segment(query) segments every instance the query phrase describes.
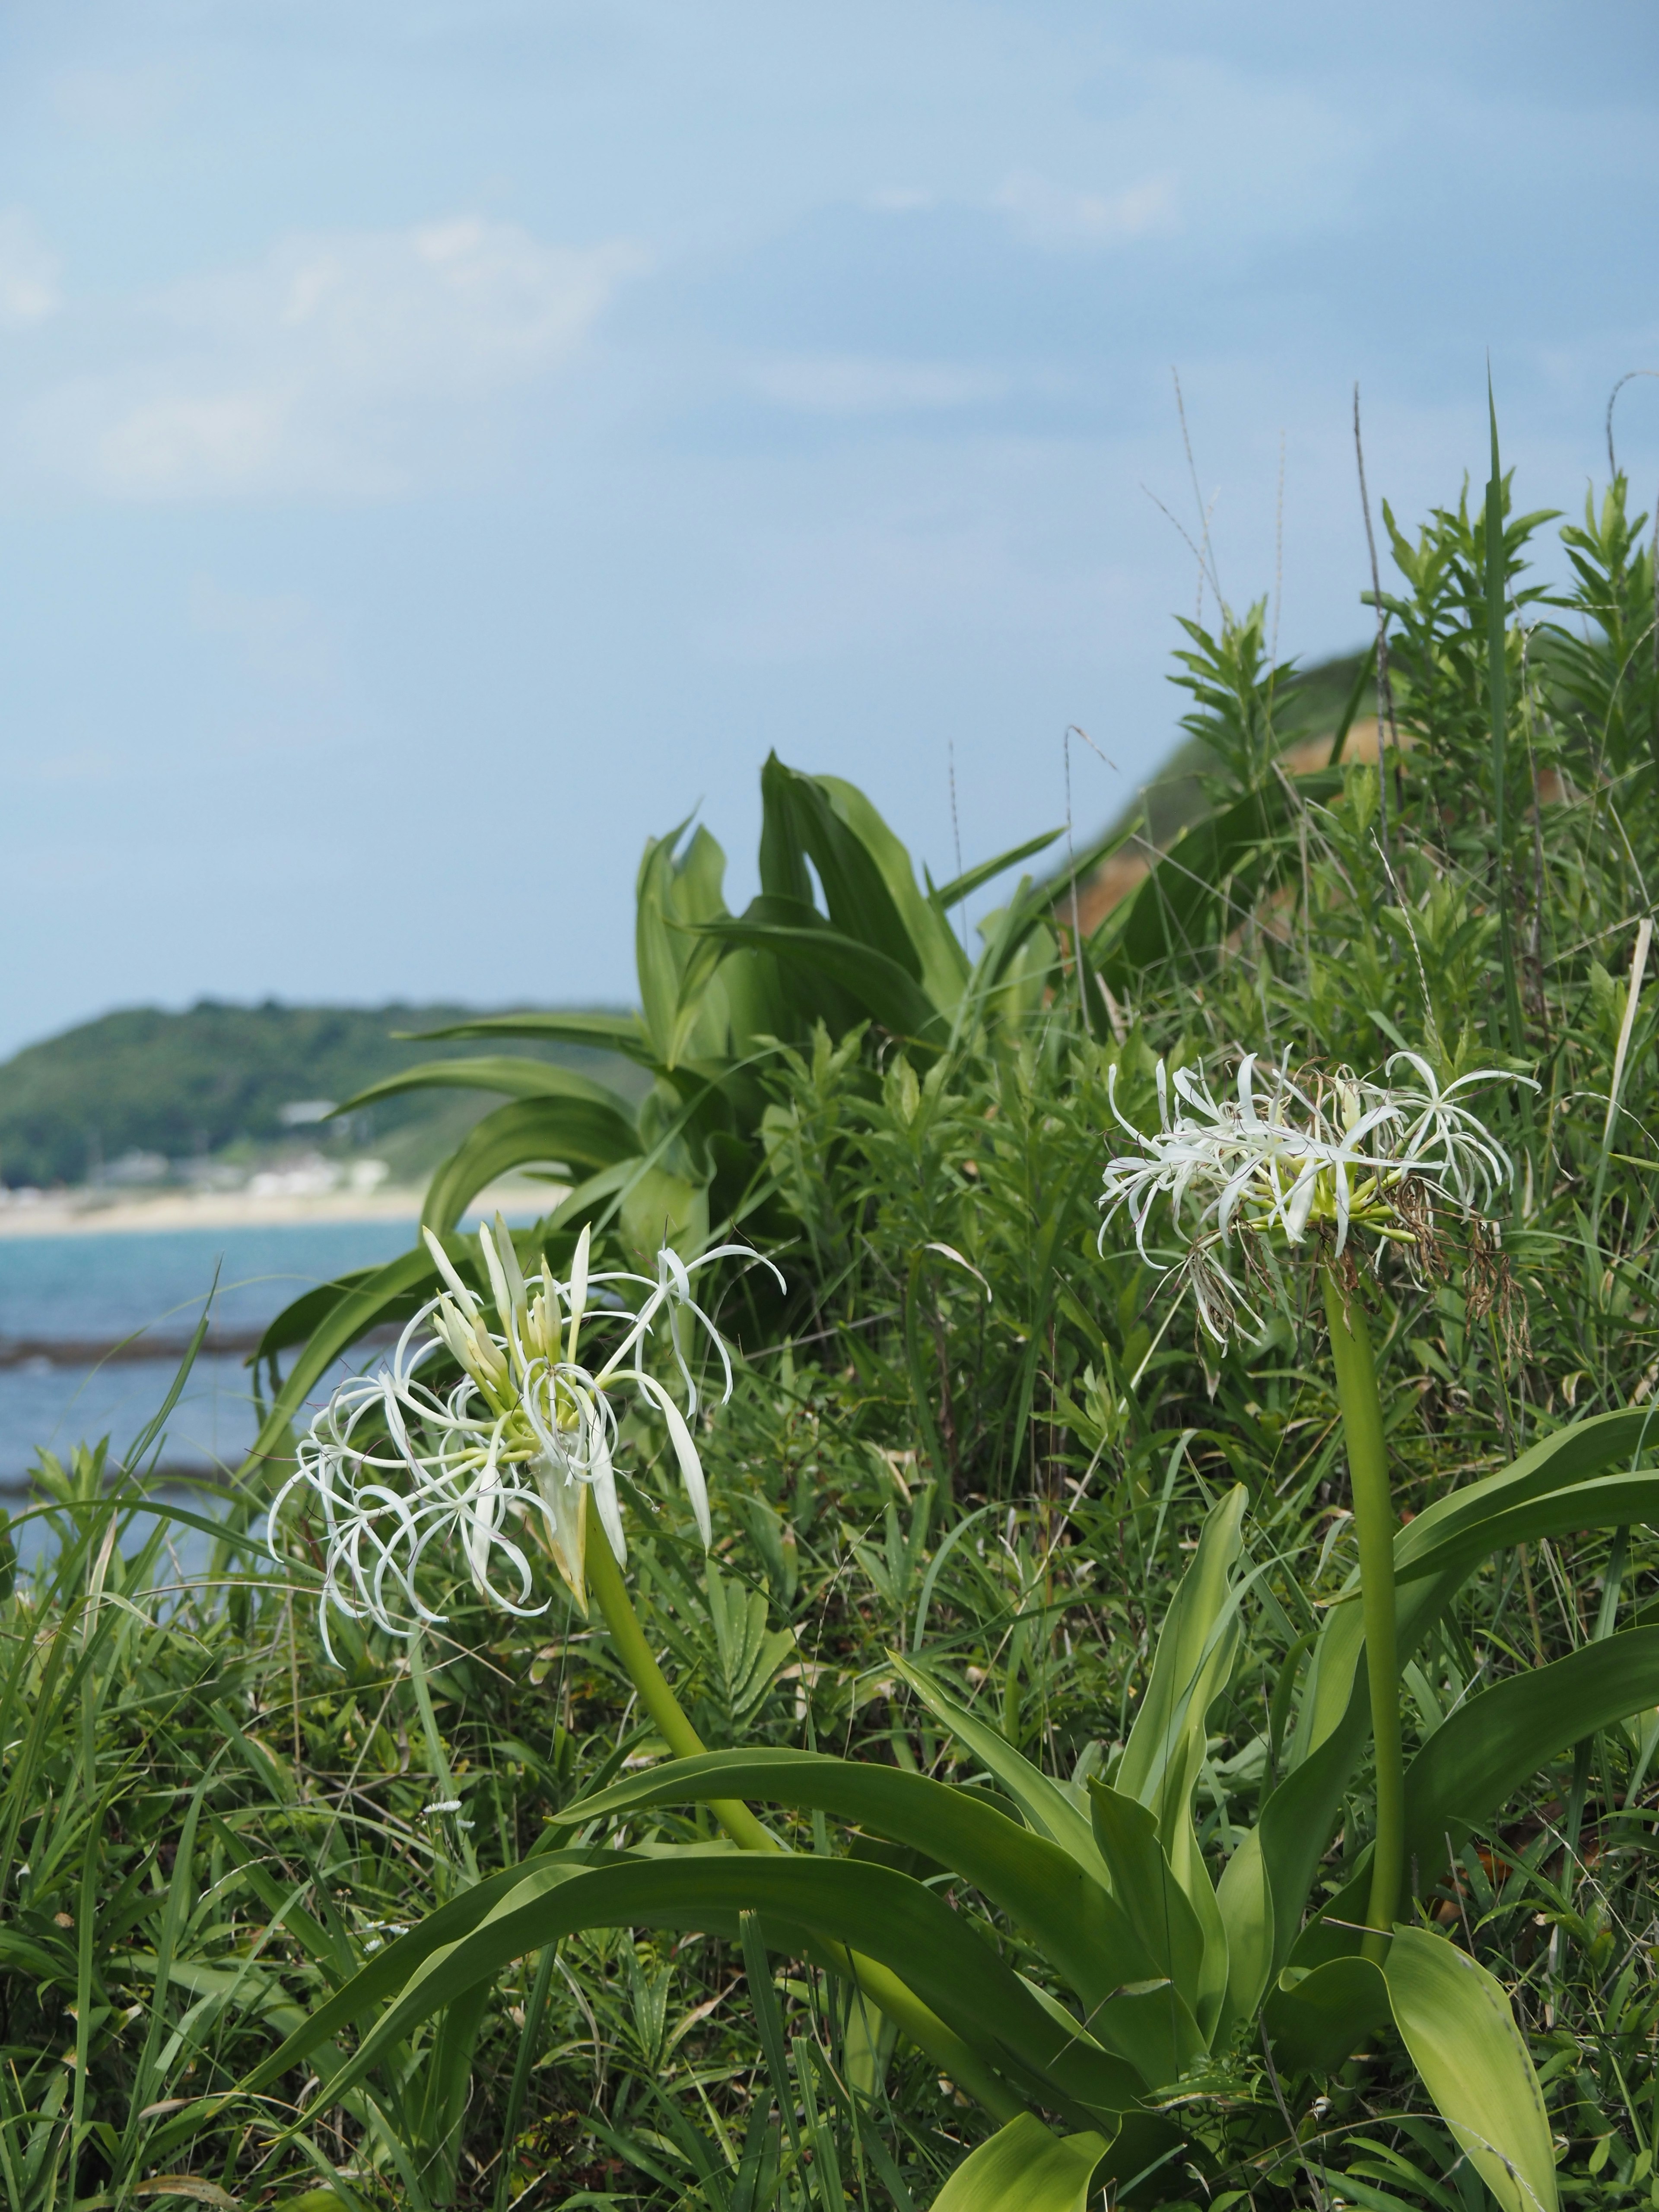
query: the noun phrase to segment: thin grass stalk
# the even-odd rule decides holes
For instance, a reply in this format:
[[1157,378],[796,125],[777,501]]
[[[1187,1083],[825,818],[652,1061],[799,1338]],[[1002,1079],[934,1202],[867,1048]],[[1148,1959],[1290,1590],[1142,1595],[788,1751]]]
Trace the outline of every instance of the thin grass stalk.
[[1506,655],[1507,614],[1501,468],[1495,408],[1489,388],[1491,425],[1491,474],[1486,491],[1486,582],[1489,704],[1495,836],[1495,884],[1506,1018],[1510,1049],[1518,1054],[1524,1049],[1524,1030],[1519,996],[1507,872],[1507,706]]
[[1349,1469],[1358,1548],[1366,1661],[1376,1765],[1376,1827],[1364,1955],[1379,1965],[1385,1956],[1400,1904],[1404,1873],[1404,1783],[1399,1699],[1393,1543],[1396,1523],[1390,1495],[1382,1413],[1369,1332],[1357,1299],[1328,1264],[1321,1271]]

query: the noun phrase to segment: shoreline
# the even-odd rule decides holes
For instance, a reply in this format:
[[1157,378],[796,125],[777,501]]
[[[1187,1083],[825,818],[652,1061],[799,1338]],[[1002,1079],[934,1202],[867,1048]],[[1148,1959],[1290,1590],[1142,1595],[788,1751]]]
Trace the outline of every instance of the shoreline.
[[[0,1241],[49,1237],[237,1229],[406,1220],[414,1227],[420,1215],[424,1188],[412,1185],[380,1188],[370,1192],[343,1190],[318,1194],[254,1196],[246,1192],[170,1192],[147,1197],[121,1196],[78,1190],[43,1196],[34,1203],[0,1205]],[[501,1211],[511,1222],[530,1221],[551,1210],[564,1194],[564,1187],[507,1180],[482,1191],[467,1211],[469,1216]]]

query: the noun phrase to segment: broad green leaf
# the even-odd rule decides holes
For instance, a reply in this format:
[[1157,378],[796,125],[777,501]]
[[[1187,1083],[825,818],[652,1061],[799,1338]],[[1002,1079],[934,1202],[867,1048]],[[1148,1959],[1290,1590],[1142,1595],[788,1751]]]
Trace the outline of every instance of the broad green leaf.
[[1265,2006],[1264,2022],[1280,2063],[1299,2070],[1328,2074],[1346,2062],[1373,2029],[1389,2020],[1389,1994],[1381,1969],[1364,1958],[1355,1956],[1332,1960],[1305,1972],[1289,1968]]
[[1498,1473],[1437,1499],[1402,1528],[1395,1540],[1396,1577],[1409,1580],[1419,1561],[1439,1548],[1470,1524],[1487,1519],[1494,1509],[1559,1490],[1582,1481],[1620,1461],[1631,1464],[1646,1450],[1659,1449],[1659,1407],[1612,1412],[1577,1421],[1542,1440]]
[[1085,2212],[1093,2189],[1095,2174],[1109,2146],[1107,2138],[1093,2131],[1058,2137],[1032,2116],[1025,2113],[1010,2122],[957,2167],[933,2203],[933,2212]]
[[566,1808],[556,1819],[569,1826],[664,1804],[736,1797],[823,1811],[917,1850],[960,1875],[1024,1930],[1080,1999],[1095,2033],[1160,2086],[1202,2056],[1205,2045],[1186,2005],[1170,1990],[1152,1988],[1163,1972],[1138,1939],[1123,1910],[1103,1886],[1104,1868],[1097,1858],[1092,1874],[1049,1838],[1021,1827],[978,1795],[901,1769],[787,1749],[716,1753],[665,1764]]
[[640,1267],[654,1268],[656,1255],[666,1243],[685,1258],[694,1257],[710,1240],[708,1187],[661,1166],[641,1162],[629,1176],[622,1195],[619,1217],[623,1237]]
[[1317,1869],[1334,1831],[1349,1778],[1366,1737],[1369,1723],[1366,1684],[1363,1678],[1350,1683],[1351,1705],[1340,1726],[1327,1735],[1314,1752],[1272,1792],[1262,1808],[1257,1825],[1261,1867],[1271,1893],[1273,1947],[1268,1972],[1261,1977],[1255,2001],[1289,1956],[1300,1929],[1304,1909]]
[[[876,866],[918,963],[921,983],[934,1006],[946,1015],[953,1010],[969,972],[969,963],[945,915],[919,888],[909,854],[863,792],[842,778],[826,775],[816,779],[836,817]],[[1007,866],[1022,854],[1006,858],[1000,865]]]
[[943,1041],[939,1014],[919,982],[885,951],[844,933],[809,908],[764,896],[751,902],[741,917],[702,924],[698,933],[727,945],[746,946],[825,979],[849,999],[858,1012],[899,1035],[915,1041]]
[[1115,1778],[1115,1788],[1152,1809],[1178,1874],[1176,1832],[1190,1826],[1190,1802],[1204,1758],[1207,1711],[1230,1674],[1240,1628],[1230,1579],[1242,1547],[1241,1525],[1249,1494],[1238,1484],[1206,1516],[1196,1553],[1183,1576],[1160,1628],[1154,1660]]
[[1255,2012],[1272,1973],[1275,1929],[1273,1891],[1262,1856],[1262,1832],[1260,1826],[1248,1831],[1237,1845],[1216,1887],[1217,1905],[1228,1943],[1228,1978],[1225,2002],[1215,2039],[1224,2042],[1231,2027]]
[[376,1271],[371,1267],[346,1271],[331,1281],[318,1285],[286,1305],[266,1328],[255,1352],[249,1357],[248,1364],[269,1360],[276,1355],[307,1340],[313,1331],[326,1319],[343,1297],[365,1285]]
[[1117,2112],[1133,2103],[1140,2083],[1132,2069],[1059,2025],[968,1922],[920,1882],[870,1863],[690,1847],[649,1856],[616,1854],[581,1869],[538,1863],[467,1932],[435,1948],[414,1930],[328,2002],[248,2079],[250,2088],[270,2081],[365,2008],[365,1987],[386,1990],[388,1967],[409,1977],[329,2090],[337,2097],[362,2079],[415,2025],[498,1973],[507,1962],[576,1930],[604,1926],[644,1926],[707,1932],[737,1940],[742,1911],[757,1912],[768,1948],[811,1953],[815,1947],[847,1947],[900,1973],[909,1988],[975,2051],[1061,2109]]
[[1000,1733],[961,1706],[921,1666],[890,1654],[896,1669],[932,1712],[998,1780],[1031,1826],[1060,1847],[1097,1883],[1109,1881],[1089,1820],[1057,1784],[1014,1748]]
[[1401,1927],[1395,1932],[1383,1972],[1395,2021],[1418,2071],[1452,2135],[1505,2212],[1556,2212],[1558,2199],[1550,2127],[1537,2077],[1504,1990],[1480,1964],[1449,1942],[1420,1929]]
[[[860,793],[865,819],[856,827],[842,810],[850,786],[840,785],[843,805],[838,805],[829,780],[790,769],[773,754],[763,769],[763,795],[767,808],[787,813],[798,848],[816,867],[830,921],[842,935],[883,956],[920,985],[925,977],[922,949],[911,926],[918,912],[927,912],[930,924],[948,933],[948,925],[927,907],[917,890],[908,856]],[[891,855],[879,850],[884,837],[898,858],[890,882]],[[912,909],[908,915],[901,911],[901,901]]]
[[1435,1732],[1411,1765],[1406,1778],[1407,1863],[1417,1887],[1427,1889],[1447,1870],[1448,1836],[1455,1853],[1472,1826],[1501,1806],[1531,1774],[1596,1729],[1659,1702],[1659,1626],[1634,1629],[1592,1643],[1544,1668],[1510,1676],[1466,1703]]
[[724,854],[706,829],[698,828],[682,856],[676,850],[687,824],[682,823],[665,836],[647,842],[636,884],[636,965],[646,1029],[659,1061],[671,1067],[682,1057],[724,1054],[730,1040],[724,993],[714,981],[715,962],[699,954],[696,940],[685,934],[689,927],[714,921],[726,913],[722,891]]
[[640,1150],[638,1130],[616,1103],[600,1104],[569,1097],[520,1100],[496,1109],[482,1119],[434,1176],[422,1207],[422,1223],[441,1234],[452,1231],[474,1197],[491,1182],[518,1167],[557,1162],[600,1170],[620,1163]]

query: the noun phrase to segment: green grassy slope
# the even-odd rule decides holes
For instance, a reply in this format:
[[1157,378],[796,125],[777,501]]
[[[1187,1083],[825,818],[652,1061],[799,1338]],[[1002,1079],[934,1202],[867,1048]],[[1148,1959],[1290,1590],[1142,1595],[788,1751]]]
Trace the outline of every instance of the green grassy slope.
[[[339,1123],[292,1129],[281,1119],[283,1106],[307,1100],[343,1101],[368,1085],[425,1060],[477,1051],[469,1042],[418,1044],[398,1040],[393,1032],[426,1030],[463,1018],[469,1010],[443,1004],[372,1008],[288,1006],[272,1002],[252,1007],[204,1001],[182,1013],[140,1007],[116,1012],[28,1048],[0,1066],[0,1179],[10,1186],[84,1182],[131,1151],[159,1153],[173,1162],[296,1137],[331,1148],[348,1140]],[[416,1172],[493,1102],[482,1094],[449,1092],[388,1100],[349,1133]],[[578,1047],[550,1046],[538,1052],[634,1093],[637,1071],[612,1055]]]

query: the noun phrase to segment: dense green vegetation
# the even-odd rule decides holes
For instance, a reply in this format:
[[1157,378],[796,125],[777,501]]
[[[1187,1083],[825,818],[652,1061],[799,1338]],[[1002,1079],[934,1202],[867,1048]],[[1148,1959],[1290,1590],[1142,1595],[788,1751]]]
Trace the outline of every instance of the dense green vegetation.
[[[281,1110],[299,1102],[339,1102],[430,1054],[397,1037],[465,1019],[469,1010],[451,1006],[350,1007],[242,1006],[205,1001],[182,1013],[142,1008],[118,1011],[20,1051],[0,1066],[0,1177],[11,1187],[92,1181],[124,1156],[140,1152],[183,1164],[226,1152],[246,1152],[295,1137]],[[429,1168],[437,1153],[457,1140],[477,1110],[445,1122],[431,1100],[399,1097],[343,1130],[337,1125],[307,1126],[299,1133],[309,1143],[392,1145],[399,1166]],[[629,1073],[614,1057],[573,1044],[516,1048],[626,1085]]]
[[[1652,560],[1620,483],[1564,532],[1569,580],[1547,594],[1528,566],[1549,517],[1514,513],[1499,477],[1489,507],[1449,507],[1394,541],[1395,696],[1409,755],[1286,780],[1260,617],[1182,641],[1210,809],[1074,957],[1053,885],[1018,890],[970,962],[948,929],[961,885],[928,889],[857,793],[769,763],[761,901],[729,915],[712,839],[649,847],[641,880],[641,1014],[603,1037],[649,1077],[642,1103],[479,1061],[466,1074],[507,1097],[439,1172],[427,1214],[481,1296],[487,1271],[452,1224],[501,1164],[565,1159],[583,1180],[517,1249],[568,1277],[585,1225],[603,1262],[636,1261],[666,1222],[690,1250],[733,1230],[778,1261],[784,1285],[733,1260],[704,1294],[738,1356],[732,1399],[698,1421],[714,1527],[706,1559],[663,1420],[630,1410],[619,1438],[633,1600],[680,1704],[644,1687],[614,1590],[580,1614],[549,1565],[530,1619],[488,1606],[437,1544],[418,1569],[436,1623],[396,1638],[333,1615],[334,1668],[318,1641],[322,1524],[291,1520],[282,1575],[240,1574],[237,1547],[284,1468],[319,1364],[436,1284],[424,1250],[285,1317],[260,1362],[272,1417],[200,1586],[180,1595],[89,1462],[44,1470],[62,1548],[3,1613],[1,2175],[13,2206],[104,2205],[180,2172],[206,2203],[919,2210],[1011,2109],[1023,2160],[1000,2205],[1083,2205],[1097,2157],[1057,2141],[1096,2133],[1116,2192],[1150,2205],[1436,2207],[1657,2202],[1656,1474],[1644,1432],[1659,1357],[1649,880],[1659,868],[1659,708]],[[1181,1251],[1162,1212],[1144,1258],[1097,1206],[1106,1157],[1156,1121],[1158,1060],[1228,1078],[1241,1051],[1370,1072],[1405,1043],[1443,1081],[1487,1067],[1481,1109],[1516,1166],[1491,1222],[1368,1252],[1345,1291],[1375,1346],[1393,1501],[1410,1849],[1393,2005],[1368,2014],[1362,1924],[1377,1798],[1358,1666],[1350,1420],[1312,1267],[1285,1250],[1248,1280],[1261,1318],[1218,1346],[1158,1267]],[[1056,1859],[1058,1928],[1028,1882],[1048,1823],[1131,1913],[1141,1869],[1177,1869],[1182,1897],[1293,1842],[1308,1873],[1247,2005],[1192,1996],[1203,2033],[1163,2067],[1153,2047],[1210,1946],[1135,1923],[1157,1972],[1083,1994],[1098,1905]],[[964,2045],[956,2069],[850,1995],[842,1945],[879,1949],[884,1926]],[[1085,2039],[1142,2003],[1134,2091]],[[1433,2017],[1496,1985],[1485,2032],[1436,2050]],[[750,1800],[791,1856],[720,1848]],[[476,1036],[569,1037],[568,1019],[515,1017]],[[1523,2038],[1544,2102],[1511,2112]],[[1469,2129],[1522,2147],[1511,2175]]]

